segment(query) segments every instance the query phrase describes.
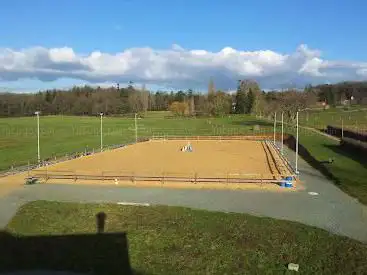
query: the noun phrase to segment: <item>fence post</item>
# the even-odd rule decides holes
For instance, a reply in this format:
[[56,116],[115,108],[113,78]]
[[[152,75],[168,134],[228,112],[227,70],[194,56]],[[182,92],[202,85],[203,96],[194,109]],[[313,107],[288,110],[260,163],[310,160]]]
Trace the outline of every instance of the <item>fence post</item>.
[[30,175],[30,161],[28,161],[27,170],[27,176],[29,179]]
[[45,168],[46,172],[46,184],[49,178],[48,173],[48,167],[47,164]]
[[161,183],[164,184],[165,180],[165,175],[163,171],[162,176],[162,178]]
[[262,188],[263,186],[263,174],[260,174],[260,182]]

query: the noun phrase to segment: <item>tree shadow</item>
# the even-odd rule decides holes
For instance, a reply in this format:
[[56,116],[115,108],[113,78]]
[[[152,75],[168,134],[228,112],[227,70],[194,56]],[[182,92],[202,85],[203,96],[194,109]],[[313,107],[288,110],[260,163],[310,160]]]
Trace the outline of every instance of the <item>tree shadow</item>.
[[351,159],[362,164],[366,169],[367,167],[367,159],[365,155],[365,152],[361,150],[351,149],[350,148],[346,149],[343,148],[339,145],[333,145],[325,144],[324,146],[328,148],[334,152],[340,155],[342,155]]
[[130,265],[127,236],[126,232],[112,233],[103,233],[106,216],[105,212],[96,215],[97,221],[97,234],[82,234],[39,236],[22,236],[14,235],[4,231],[0,231],[0,272],[39,271],[63,271],[93,274],[143,274],[138,271],[133,271]]
[[[312,167],[320,172],[327,178],[333,181],[336,185],[340,185],[340,180],[333,175],[329,170],[328,165],[333,165],[328,163],[328,160],[319,160],[314,157],[307,149],[306,147],[299,143],[298,146],[298,151],[300,156]],[[296,145],[296,140],[293,135],[289,135],[284,141],[284,144],[288,146],[291,150],[295,151]]]
[[273,124],[266,121],[252,120],[245,120],[241,121],[232,121],[233,126],[234,125],[247,126],[253,126],[257,125],[262,126],[272,126]]

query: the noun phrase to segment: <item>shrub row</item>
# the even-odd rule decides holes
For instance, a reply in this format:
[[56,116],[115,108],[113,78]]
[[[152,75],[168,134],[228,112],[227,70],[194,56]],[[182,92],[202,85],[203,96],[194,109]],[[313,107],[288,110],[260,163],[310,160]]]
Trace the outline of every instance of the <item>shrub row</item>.
[[346,149],[344,150],[352,151],[356,153],[365,154],[367,153],[367,142],[363,142],[359,140],[357,140],[350,138],[343,138],[340,143],[341,148]]
[[[345,138],[349,138],[365,142],[367,142],[367,133],[365,132],[359,132],[347,129],[348,130],[344,129],[343,134]],[[328,124],[326,131],[328,134],[339,137],[342,137],[342,128],[329,125]]]

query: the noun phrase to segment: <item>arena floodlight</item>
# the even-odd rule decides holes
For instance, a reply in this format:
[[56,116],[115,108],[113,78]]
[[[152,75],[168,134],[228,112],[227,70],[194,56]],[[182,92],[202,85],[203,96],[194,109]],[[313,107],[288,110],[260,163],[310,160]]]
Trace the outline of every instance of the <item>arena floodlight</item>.
[[103,148],[103,115],[104,115],[102,111],[100,114],[100,149],[102,152]]
[[37,153],[38,165],[40,162],[40,123],[39,121],[40,111],[37,111],[34,113],[37,117]]

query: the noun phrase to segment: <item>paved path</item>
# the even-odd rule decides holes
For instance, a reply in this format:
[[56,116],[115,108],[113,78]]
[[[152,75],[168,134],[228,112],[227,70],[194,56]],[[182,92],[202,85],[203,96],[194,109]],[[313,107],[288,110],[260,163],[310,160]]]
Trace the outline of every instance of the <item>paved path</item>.
[[[267,216],[282,219],[296,221],[322,228],[341,235],[345,235],[367,243],[367,207],[345,194],[311,167],[304,161],[300,159],[299,163],[301,179],[305,181],[306,190],[298,192],[283,192],[279,193],[259,191],[204,190],[153,188],[135,188],[110,186],[54,185],[50,184],[46,185],[23,186],[19,189],[0,198],[0,227],[4,227],[22,204],[35,200],[54,200],[70,202],[131,202],[182,206],[219,211],[247,213],[259,216]],[[294,153],[287,150],[291,161]],[[309,195],[308,192],[318,192],[316,196]]]

